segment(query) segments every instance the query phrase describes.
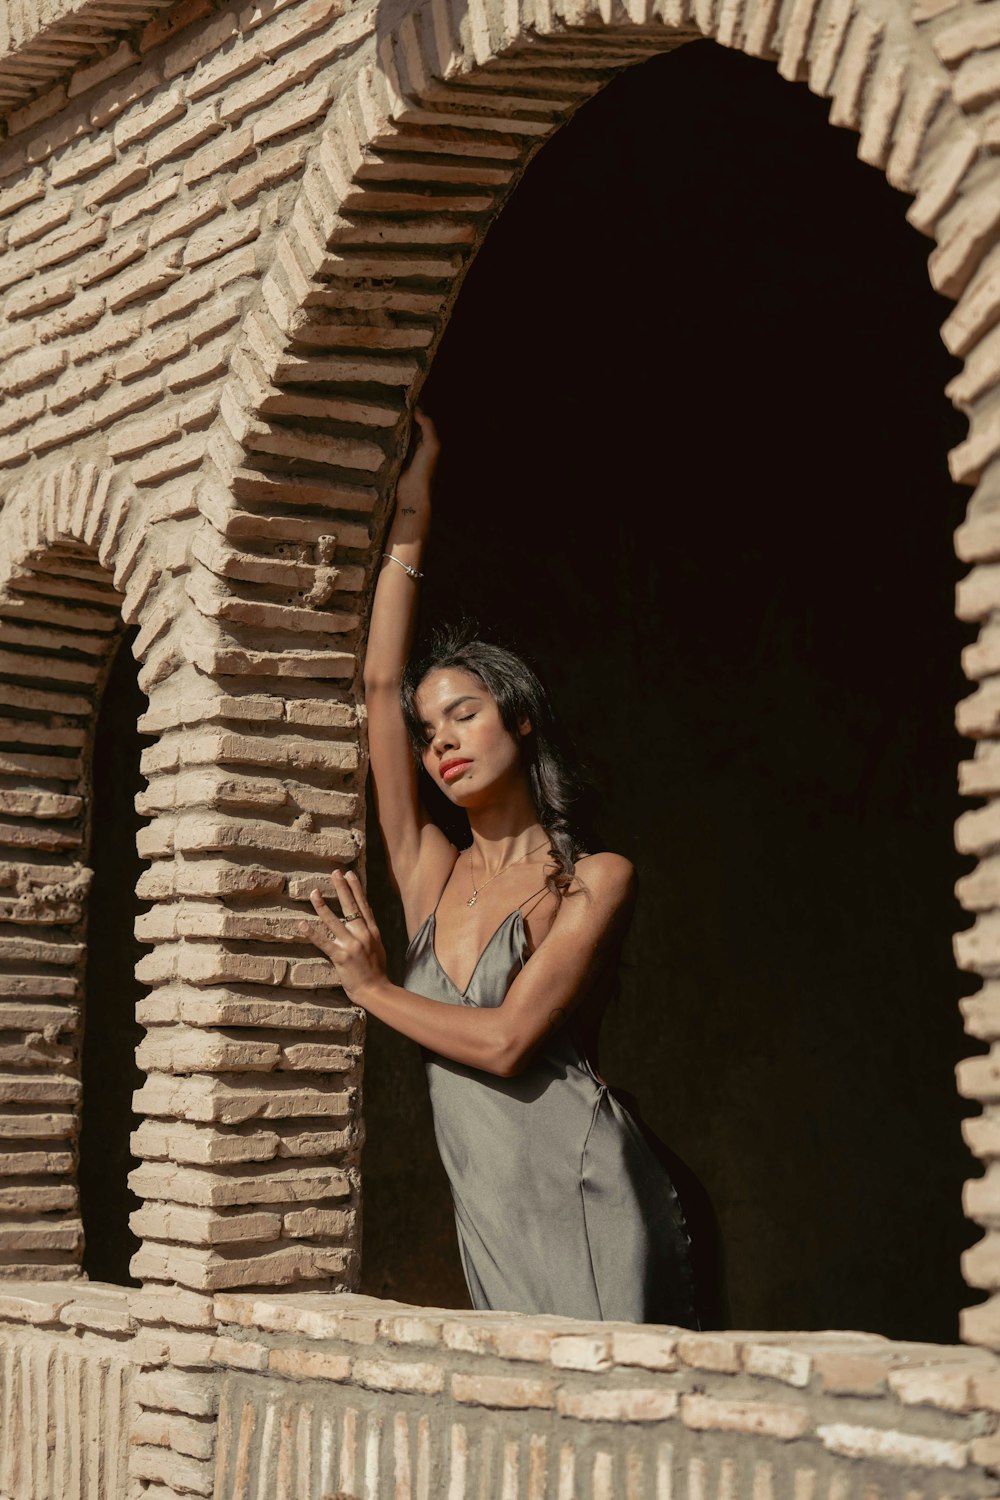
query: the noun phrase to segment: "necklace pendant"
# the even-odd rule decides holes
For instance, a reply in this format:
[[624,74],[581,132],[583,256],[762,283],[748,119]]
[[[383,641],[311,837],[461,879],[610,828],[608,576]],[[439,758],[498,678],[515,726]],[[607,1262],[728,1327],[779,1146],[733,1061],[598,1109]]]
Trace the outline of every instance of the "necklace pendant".
[[478,897],[478,890],[466,902],[467,907],[471,908],[475,905]]

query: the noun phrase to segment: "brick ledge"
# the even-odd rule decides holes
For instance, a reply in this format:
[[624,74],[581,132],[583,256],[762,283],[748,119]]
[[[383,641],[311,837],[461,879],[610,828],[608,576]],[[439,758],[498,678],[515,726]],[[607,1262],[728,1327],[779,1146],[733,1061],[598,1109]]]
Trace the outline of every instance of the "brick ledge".
[[51,103],[55,107],[139,60],[139,52],[128,42],[117,42],[120,37],[147,25],[171,7],[173,0],[22,0],[18,6],[7,4],[0,8],[0,113],[8,114],[64,79],[80,64],[92,60]]
[[574,1319],[421,1307],[348,1293],[226,1293],[215,1296],[215,1319],[234,1336],[221,1341],[214,1359],[221,1364],[230,1363],[236,1341],[261,1335],[292,1335],[309,1340],[441,1349],[445,1352],[531,1362],[569,1371],[609,1372],[617,1368],[665,1372],[700,1370],[719,1375],[762,1378],[805,1391],[844,1396],[893,1395],[905,1405],[927,1405],[951,1412],[981,1408],[1000,1410],[1000,1355],[977,1346],[895,1341],[879,1334],[850,1330],[693,1332],[675,1327],[581,1322]]

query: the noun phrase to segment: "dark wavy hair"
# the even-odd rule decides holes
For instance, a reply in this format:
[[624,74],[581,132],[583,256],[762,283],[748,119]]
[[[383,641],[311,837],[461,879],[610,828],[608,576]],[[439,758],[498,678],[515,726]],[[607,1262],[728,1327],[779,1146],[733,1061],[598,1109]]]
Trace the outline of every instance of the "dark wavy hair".
[[[566,893],[574,875],[576,860],[594,847],[590,834],[586,783],[569,767],[570,747],[558,725],[547,693],[534,667],[515,650],[492,641],[471,621],[436,628],[423,651],[408,664],[401,683],[402,708],[414,753],[420,763],[426,747],[422,723],[414,701],[419,686],[432,671],[457,668],[475,676],[494,700],[504,727],[518,739],[539,821],[550,839],[550,851],[557,868],[546,882],[559,899]],[[431,815],[459,845],[470,842],[466,814],[455,808],[424,772],[422,783]],[[518,735],[518,723],[527,717],[532,730],[524,736]]]

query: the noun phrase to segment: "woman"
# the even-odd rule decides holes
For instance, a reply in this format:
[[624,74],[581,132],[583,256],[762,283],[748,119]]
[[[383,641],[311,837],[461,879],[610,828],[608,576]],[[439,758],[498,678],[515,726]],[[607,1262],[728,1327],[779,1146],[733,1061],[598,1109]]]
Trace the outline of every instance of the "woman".
[[[413,636],[422,553],[430,524],[430,492],[439,446],[432,422],[418,411],[420,441],[397,486],[397,505],[375,594],[365,670],[371,766],[377,812],[391,876],[402,900],[410,941],[403,989],[388,982],[379,931],[356,874],[333,873],[339,918],[316,890],[311,899],[320,921],[301,928],[332,961],[349,998],[424,1048],[437,1141],[452,1188],[463,1268],[474,1307],[694,1326],[688,1234],[672,1184],[637,1126],[592,1066],[596,1031],[635,898],[635,871],[621,855],[584,851],[568,817],[572,784],[552,743],[551,717],[544,691],[527,665],[509,651],[474,640],[442,640],[425,664],[405,671]],[[426,777],[467,820],[472,843],[460,851],[422,808],[417,759]]]

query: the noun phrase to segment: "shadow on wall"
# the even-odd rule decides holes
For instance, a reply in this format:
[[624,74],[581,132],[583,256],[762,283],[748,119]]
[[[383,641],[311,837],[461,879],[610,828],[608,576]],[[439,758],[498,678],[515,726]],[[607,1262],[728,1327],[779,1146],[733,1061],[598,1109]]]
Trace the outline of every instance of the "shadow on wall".
[[[964,748],[952,729],[964,632],[953,620],[953,533],[965,500],[947,481],[946,452],[963,430],[941,393],[954,368],[936,334],[946,308],[926,281],[926,245],[904,221],[906,200],[855,158],[856,138],[828,127],[824,104],[765,65],[702,42],[628,71],[588,104],[535,160],[470,272],[424,393],[446,441],[424,599],[430,618],[471,606],[535,654],[600,791],[606,843],[637,862],[642,892],[619,997],[607,1014],[602,1065],[609,1078],[639,1095],[648,1120],[707,1184],[722,1226],[733,1324],[753,1328],[861,1327],[901,1338],[956,1339],[958,1307],[976,1300],[960,1283],[959,1252],[977,1236],[960,1211],[961,1182],[970,1173],[952,1067],[977,1047],[962,1037],[957,998],[972,987],[953,968],[955,766]],[[372,1021],[367,1064],[365,1291],[424,1303],[464,1304],[446,1183],[437,1163],[418,1052]],[[403,939],[373,840],[369,877],[398,963]]]
[[79,1177],[85,1240],[83,1267],[91,1280],[137,1286],[129,1271],[129,1261],[140,1245],[128,1226],[128,1216],[141,1202],[128,1188],[127,1175],[138,1163],[131,1155],[128,1138],[139,1122],[132,1111],[132,1094],[144,1081],[135,1061],[135,1049],[144,1034],[136,1019],[136,1007],[144,992],[133,972],[138,961],[148,950],[133,937],[136,917],[148,907],[139,902],[135,889],[143,867],[136,850],[136,835],[141,822],[133,802],[142,785],[139,767],[141,752],[152,740],[137,733],[136,723],[149,704],[137,683],[137,665],[132,654],[135,629],[126,633],[113,659],[98,715],[93,754],[90,864],[94,873],[89,895],[83,1057],[83,1115]]

